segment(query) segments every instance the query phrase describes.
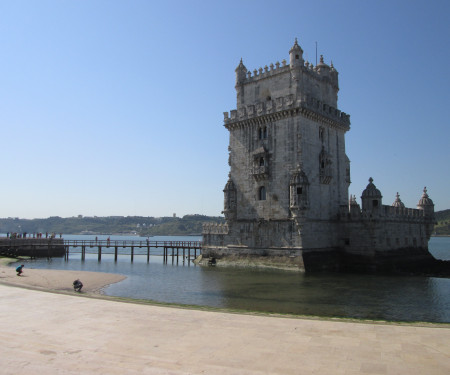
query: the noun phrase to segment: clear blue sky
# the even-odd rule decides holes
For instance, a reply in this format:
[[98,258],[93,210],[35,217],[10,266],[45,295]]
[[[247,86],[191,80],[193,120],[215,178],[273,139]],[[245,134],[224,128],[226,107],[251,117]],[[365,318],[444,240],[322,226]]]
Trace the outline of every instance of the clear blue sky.
[[223,112],[236,108],[234,70],[241,57],[249,70],[287,58],[296,36],[308,60],[315,62],[315,41],[328,64],[332,60],[340,79],[339,108],[351,115],[351,128],[346,137],[347,153],[351,161],[351,193],[359,198],[370,176],[382,193],[384,204],[392,204],[397,190],[407,207],[415,207],[426,185],[437,210],[450,209],[450,122],[449,23],[450,1],[302,1],[138,1],[5,0],[0,3],[0,108],[2,177],[0,184],[0,217],[41,218],[51,216],[98,216],[121,215],[164,216],[192,214],[220,215],[223,208],[223,188],[227,180],[228,132],[223,126]]

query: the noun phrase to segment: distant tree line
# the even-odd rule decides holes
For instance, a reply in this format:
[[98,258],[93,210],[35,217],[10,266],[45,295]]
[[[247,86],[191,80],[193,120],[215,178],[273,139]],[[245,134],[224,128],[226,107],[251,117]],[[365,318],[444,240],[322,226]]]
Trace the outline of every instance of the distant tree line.
[[201,234],[202,230],[202,224],[205,222],[215,222],[219,223],[224,222],[224,217],[213,217],[202,215],[186,215],[182,218],[172,217],[153,217],[131,216],[85,217],[81,216],[76,217],[64,218],[57,216],[41,219],[0,218],[0,233],[26,233],[30,234],[35,233],[92,234],[135,234],[143,236],[158,235],[186,235]]
[[[66,218],[62,218],[57,216],[41,219],[0,218],[0,233],[48,233],[79,234],[83,233],[100,234],[129,234],[131,233],[143,236],[160,235],[199,235],[202,231],[202,224],[206,222],[225,223],[224,217],[216,217],[201,215],[186,215],[182,218],[174,217],[110,216],[106,217],[85,217],[81,216]],[[437,211],[435,215],[437,223],[434,230],[434,234],[439,235],[450,235],[450,209],[441,211]]]
[[450,209],[446,209],[448,210],[439,211],[435,213],[435,215],[437,223],[435,227],[434,231],[436,235],[450,235]]

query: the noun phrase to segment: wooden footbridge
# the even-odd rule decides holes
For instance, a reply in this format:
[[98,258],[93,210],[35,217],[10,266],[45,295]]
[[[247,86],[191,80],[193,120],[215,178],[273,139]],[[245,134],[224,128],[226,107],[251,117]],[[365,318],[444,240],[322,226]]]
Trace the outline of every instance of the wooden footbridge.
[[85,260],[86,254],[95,254],[99,262],[104,254],[114,255],[114,261],[117,261],[119,256],[129,256],[132,263],[136,255],[145,256],[148,263],[151,256],[162,256],[164,264],[171,258],[172,263],[179,262],[179,258],[182,257],[183,264],[186,260],[189,262],[194,259],[200,254],[201,248],[201,241],[156,241],[144,240],[140,241],[130,240],[64,240],[64,247],[65,251],[64,256],[67,261],[70,255],[76,254],[80,254],[81,260]]
[[182,257],[183,264],[186,260],[189,262],[197,257],[200,253],[202,244],[201,241],[157,241],[143,240],[139,241],[133,240],[66,240],[62,238],[54,239],[46,239],[24,238],[20,239],[0,238],[0,255],[13,257],[22,256],[28,256],[32,258],[37,258],[44,257],[48,258],[64,256],[65,260],[69,260],[69,256],[80,255],[81,260],[85,260],[87,254],[94,254],[100,262],[103,254],[113,255],[116,262],[119,256],[129,256],[132,263],[135,256],[146,256],[147,262],[150,262],[150,256],[162,256],[165,264],[171,257],[172,263],[179,262],[179,258]]

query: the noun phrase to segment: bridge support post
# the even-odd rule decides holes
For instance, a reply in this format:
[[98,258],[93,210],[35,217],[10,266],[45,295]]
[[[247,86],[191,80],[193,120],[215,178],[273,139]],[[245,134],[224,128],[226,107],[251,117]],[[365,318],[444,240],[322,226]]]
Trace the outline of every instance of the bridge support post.
[[134,258],[134,246],[131,246],[131,262],[133,262]]
[[150,247],[151,246],[147,245],[147,263],[149,263],[150,257]]
[[115,246],[114,259],[115,262],[117,262],[118,256],[118,246]]
[[98,246],[98,261],[101,261],[102,251],[102,247],[100,246]]

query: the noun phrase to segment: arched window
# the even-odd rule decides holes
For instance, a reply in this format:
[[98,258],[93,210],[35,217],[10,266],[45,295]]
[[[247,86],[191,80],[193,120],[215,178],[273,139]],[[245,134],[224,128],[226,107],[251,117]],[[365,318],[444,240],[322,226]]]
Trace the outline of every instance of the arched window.
[[264,127],[263,132],[263,139],[267,139],[267,127]]
[[260,200],[266,200],[266,191],[265,186],[261,186],[259,189],[258,198]]

